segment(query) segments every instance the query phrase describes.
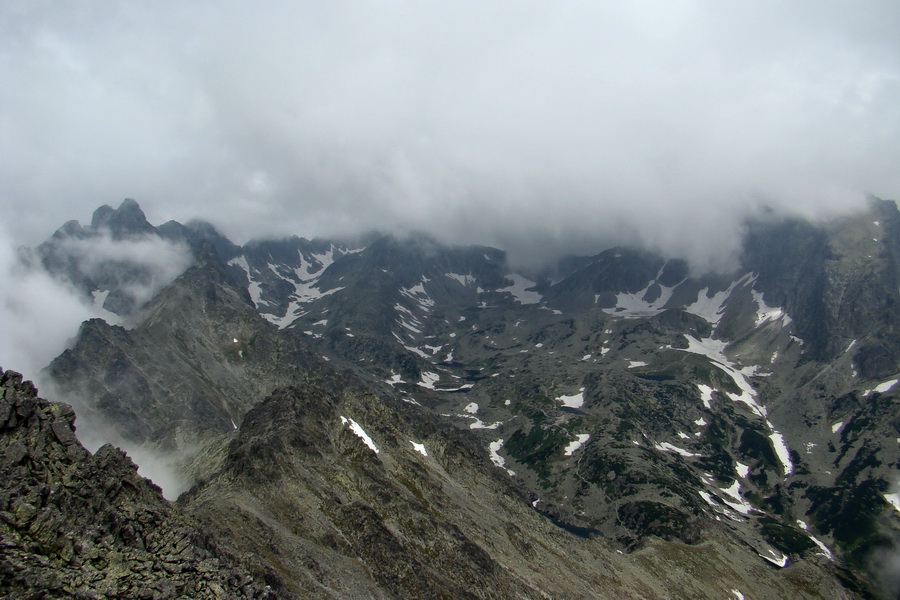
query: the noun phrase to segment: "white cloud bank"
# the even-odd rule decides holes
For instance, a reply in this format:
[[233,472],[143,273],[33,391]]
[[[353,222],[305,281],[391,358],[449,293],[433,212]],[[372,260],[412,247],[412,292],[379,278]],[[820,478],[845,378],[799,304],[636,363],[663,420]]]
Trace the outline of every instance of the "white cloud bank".
[[0,21],[0,204],[18,219],[17,242],[36,244],[67,218],[82,218],[100,204],[135,196],[154,222],[205,216],[238,242],[265,234],[329,235],[372,228],[428,230],[449,241],[492,243],[529,257],[526,250],[591,252],[611,243],[640,242],[711,265],[735,247],[741,218],[765,205],[808,216],[834,212],[861,201],[865,193],[900,198],[900,54],[895,50],[900,8],[896,2],[626,2],[360,2],[197,2],[63,3],[33,0],[2,3]]

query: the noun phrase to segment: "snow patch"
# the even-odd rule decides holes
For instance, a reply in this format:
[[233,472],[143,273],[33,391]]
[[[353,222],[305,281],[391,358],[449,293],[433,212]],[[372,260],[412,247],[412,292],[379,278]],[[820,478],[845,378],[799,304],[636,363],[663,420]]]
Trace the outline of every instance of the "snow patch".
[[[616,297],[616,305],[611,308],[605,308],[601,311],[611,315],[631,319],[655,316],[663,311],[665,304],[670,300],[674,288],[659,285],[661,294],[656,300],[649,302],[644,299],[648,292],[650,287],[657,283],[654,279],[645,288],[635,293],[618,293]],[[600,295],[595,295],[595,304],[598,300]]]
[[402,380],[402,374],[395,374],[392,370],[392,375],[390,379],[386,380],[386,383],[392,386],[399,384],[403,384],[407,382]]
[[436,373],[430,372],[421,372],[421,380],[416,384],[422,387],[429,389],[436,390],[435,385],[440,379],[440,375]]
[[413,442],[415,441],[409,440],[412,445],[415,451],[419,452],[421,454],[427,458],[428,454],[424,445],[424,444]]
[[355,420],[340,416],[342,424],[348,425],[352,432],[356,435],[361,438],[364,443],[375,453],[379,453],[379,450],[371,438]]
[[571,408],[581,408],[584,404],[584,388],[580,388],[579,393],[572,395],[563,395],[556,398],[556,401],[561,402],[563,406]]
[[515,472],[505,467],[505,461],[504,457],[500,456],[498,452],[504,446],[504,439],[499,439],[489,444],[489,452],[490,458],[493,464],[500,468],[504,468],[510,476],[515,476]]
[[719,488],[723,493],[730,497],[733,501],[724,500],[727,505],[736,511],[744,515],[748,514],[754,509],[750,504],[746,502],[740,494],[740,484],[736,479],[729,488]]
[[788,449],[784,441],[782,433],[775,432],[768,436],[773,444],[777,456],[782,464],[785,477],[793,471],[793,466]]
[[839,432],[842,428],[844,424],[843,420],[835,423],[831,426],[831,430],[833,434],[835,434]]
[[899,379],[893,379],[884,382],[878,385],[874,388],[866,391],[864,393],[865,396],[870,396],[873,392],[880,393],[884,393],[892,389],[897,383]]
[[701,399],[704,405],[707,409],[711,409],[711,405],[712,395],[714,389],[709,386],[702,384],[697,384],[697,386],[700,391],[701,395]]
[[900,511],[900,492],[895,493],[889,493],[884,495],[885,500],[889,503],[898,511]]
[[475,280],[471,273],[466,275],[459,274],[453,273],[446,273],[445,276],[455,280],[465,287],[469,287],[477,281]]
[[697,457],[701,455],[693,453],[673,445],[667,442],[662,443],[658,443],[654,445],[654,448],[660,451],[673,452],[678,454],[684,457]]
[[632,368],[647,366],[649,364],[643,361],[637,361],[631,360],[633,361],[629,361],[629,364],[627,368],[631,369]]
[[430,312],[434,305],[434,301],[427,293],[424,288],[424,284],[428,282],[428,278],[423,276],[422,280],[417,284],[409,288],[401,288],[400,293],[418,304],[421,309],[425,312]]
[[741,390],[741,394],[725,393],[734,401],[744,403],[757,415],[763,418],[767,417],[767,410],[756,402],[756,393],[747,377],[756,374],[756,367],[747,367],[739,369],[725,356],[724,352],[727,342],[710,338],[699,340],[688,335],[685,336],[690,346],[685,351],[702,355],[707,357],[721,370],[731,377],[737,387]]
[[787,556],[772,549],[767,549],[767,554],[758,553],[760,557],[777,566],[782,568],[786,567],[789,561]]
[[570,456],[576,451],[580,448],[589,440],[590,436],[589,434],[578,434],[576,437],[577,439],[569,443],[564,450],[564,456]]
[[781,308],[768,306],[764,301],[762,293],[753,290],[752,293],[753,298],[757,305],[757,310],[756,327],[759,327],[768,322],[774,322],[782,319],[782,326],[786,326],[791,323],[791,319]]
[[743,464],[739,462],[736,462],[735,467],[737,474],[742,478],[747,478],[750,470],[749,466]]
[[473,402],[464,407],[464,412],[471,414],[477,414],[477,413],[479,409],[479,405],[476,403]]

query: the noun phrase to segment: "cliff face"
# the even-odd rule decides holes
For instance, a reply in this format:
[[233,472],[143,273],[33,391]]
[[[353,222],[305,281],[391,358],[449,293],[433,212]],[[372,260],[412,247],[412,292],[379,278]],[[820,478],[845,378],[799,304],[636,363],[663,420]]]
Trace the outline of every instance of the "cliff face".
[[258,583],[231,558],[217,552],[215,541],[195,528],[189,518],[161,497],[159,488],[137,474],[136,467],[124,453],[106,444],[92,455],[79,444],[74,432],[74,414],[69,406],[40,399],[34,386],[17,373],[0,369],[0,479],[5,483],[0,491],[0,584],[6,598],[228,598],[274,598],[272,591]]
[[[749,225],[741,268],[730,274],[692,274],[685,263],[622,247],[562,262],[553,278],[512,272],[499,251],[482,247],[448,248],[420,239],[373,239],[363,248],[294,239],[227,246],[171,223],[166,230],[195,249],[193,266],[133,313],[130,330],[96,319],[84,323],[77,341],[44,372],[77,403],[82,423],[104,418],[126,441],[172,452],[184,477],[196,484],[177,504],[250,569],[302,597],[616,597],[722,598],[736,590],[750,597],[868,597],[879,575],[877,564],[899,532],[894,488],[900,456],[898,415],[900,214],[892,203],[874,203],[871,210],[823,225],[792,221]],[[890,581],[881,596],[894,599]]]

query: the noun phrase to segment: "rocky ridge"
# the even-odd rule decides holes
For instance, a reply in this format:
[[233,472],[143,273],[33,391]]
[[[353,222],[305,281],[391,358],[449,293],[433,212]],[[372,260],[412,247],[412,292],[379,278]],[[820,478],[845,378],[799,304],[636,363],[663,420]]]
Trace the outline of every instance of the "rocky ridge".
[[4,482],[0,497],[0,586],[4,599],[57,598],[97,599],[122,597],[155,599],[178,598],[274,598],[270,588],[259,584],[232,557],[219,551],[213,538],[196,527],[192,519],[162,498],[159,488],[137,474],[135,464],[119,450],[107,444],[91,455],[77,440],[74,426],[75,414],[69,406],[40,399],[34,386],[13,371],[0,371],[0,479]]
[[[207,227],[161,226],[193,245],[197,264],[140,311],[130,331],[93,322],[49,371],[74,394],[95,400],[93,410],[135,438],[180,449],[178,439],[208,433],[207,452],[195,453],[182,464],[202,484],[189,494],[200,511],[243,530],[235,515],[266,515],[267,536],[308,556],[322,551],[324,538],[345,540],[324,567],[285,567],[286,579],[305,593],[324,593],[316,578],[355,552],[352,532],[324,510],[323,498],[357,501],[411,477],[404,469],[356,478],[351,489],[334,488],[320,468],[286,439],[324,449],[329,473],[360,472],[330,435],[306,443],[291,432],[323,410],[306,401],[298,414],[290,398],[329,398],[345,379],[378,391],[365,405],[397,405],[374,423],[330,412],[320,427],[330,433],[336,418],[352,418],[365,431],[409,420],[403,433],[412,448],[429,418],[458,429],[474,450],[457,482],[464,487],[492,472],[474,498],[498,493],[529,509],[502,517],[515,523],[530,519],[535,544],[549,535],[544,526],[628,552],[634,565],[660,548],[677,549],[673,572],[689,569],[689,552],[721,543],[727,557],[739,546],[761,565],[780,569],[753,583],[752,593],[814,571],[833,595],[840,585],[848,594],[893,596],[876,568],[899,528],[891,486],[897,473],[896,351],[898,218],[894,203],[874,202],[870,211],[822,227],[796,221],[751,224],[740,269],[731,274],[692,274],[685,263],[626,248],[563,261],[553,275],[511,273],[500,251],[487,248],[448,248],[424,239],[371,238],[364,246],[293,239],[235,246]],[[407,551],[415,565],[423,548],[405,546],[390,503],[364,502],[391,534],[383,540]],[[482,537],[487,521],[475,519],[465,535],[497,561],[496,546]],[[266,481],[282,481],[281,470],[306,483],[289,488],[304,502],[293,503]],[[356,594],[386,593],[376,567],[374,581],[355,570]],[[247,476],[256,460],[276,465],[266,480]],[[309,373],[329,373],[326,388],[309,395]],[[535,558],[518,556],[502,568],[534,570]],[[446,509],[457,527],[469,517],[458,506]],[[114,414],[126,396],[133,411],[129,421]],[[673,597],[703,597],[694,589],[674,586]],[[290,431],[277,426],[280,416],[297,414]],[[305,529],[297,514],[315,515],[316,529]],[[413,584],[390,592],[403,596],[423,593]],[[249,534],[245,543],[265,549],[264,541]],[[377,497],[405,497],[402,488]],[[165,380],[170,365],[184,373]],[[261,448],[278,447],[278,460]],[[193,396],[208,398],[189,410]],[[142,384],[115,387],[126,380]]]

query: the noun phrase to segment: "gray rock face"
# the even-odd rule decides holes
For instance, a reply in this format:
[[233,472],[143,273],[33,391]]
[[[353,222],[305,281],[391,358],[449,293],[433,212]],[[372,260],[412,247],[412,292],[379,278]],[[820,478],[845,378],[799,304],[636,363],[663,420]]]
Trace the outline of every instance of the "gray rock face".
[[[900,377],[897,328],[900,299],[898,212],[892,203],[874,203],[871,211],[822,227],[799,222],[751,224],[740,271],[729,274],[692,274],[683,262],[623,248],[562,262],[556,274],[531,277],[508,270],[502,252],[487,248],[446,248],[424,239],[370,239],[365,247],[296,238],[237,247],[202,233],[194,240],[197,264],[145,306],[130,331],[89,321],[72,349],[55,360],[48,371],[130,439],[178,449],[185,438],[202,438],[208,450],[186,468],[201,480],[184,501],[210,531],[223,531],[233,554],[252,553],[254,573],[276,564],[288,593],[328,597],[492,597],[598,597],[728,597],[735,588],[750,597],[894,597],[890,578],[878,578],[900,526],[892,500],[900,456],[896,379]],[[376,455],[354,431],[357,425],[380,450]],[[171,235],[188,236],[177,224],[165,226]]]
[[74,413],[67,405],[48,402],[36,396],[36,389],[15,372],[0,370],[0,480],[4,481],[0,497],[0,585],[4,598],[67,598],[90,599],[113,598],[275,598],[271,590],[259,584],[231,558],[217,551],[214,539],[196,528],[192,520],[163,499],[155,485],[137,475],[135,465],[120,451],[107,444],[92,455],[79,444],[74,434]]

